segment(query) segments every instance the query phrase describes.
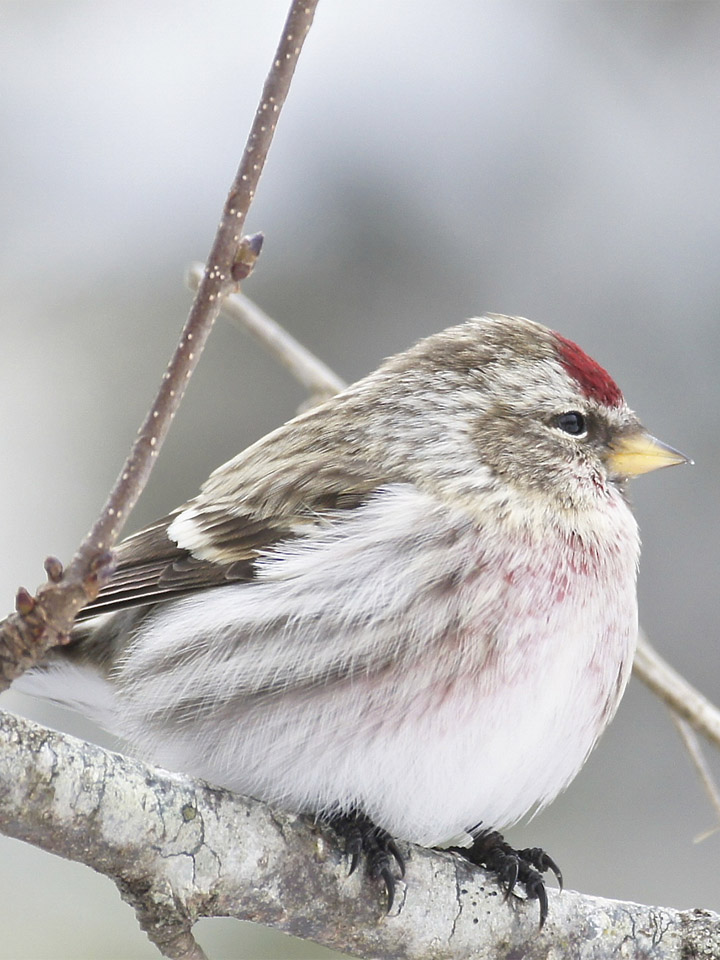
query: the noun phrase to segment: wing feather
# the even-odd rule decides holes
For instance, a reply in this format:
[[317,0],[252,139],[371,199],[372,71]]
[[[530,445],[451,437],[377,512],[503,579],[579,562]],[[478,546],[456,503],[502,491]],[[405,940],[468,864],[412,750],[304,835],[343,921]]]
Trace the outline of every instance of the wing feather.
[[275,544],[292,540],[323,523],[329,511],[350,510],[360,505],[376,487],[376,481],[357,478],[352,481],[345,475],[346,489],[318,489],[314,497],[295,502],[294,512],[265,515],[258,507],[259,502],[277,502],[278,494],[274,476],[268,476],[266,497],[261,497],[255,484],[253,502],[227,500],[209,503],[202,496],[123,541],[117,549],[115,572],[96,600],[79,614],[76,622],[81,623],[97,616],[135,606],[167,601],[210,588],[255,579],[254,560]]

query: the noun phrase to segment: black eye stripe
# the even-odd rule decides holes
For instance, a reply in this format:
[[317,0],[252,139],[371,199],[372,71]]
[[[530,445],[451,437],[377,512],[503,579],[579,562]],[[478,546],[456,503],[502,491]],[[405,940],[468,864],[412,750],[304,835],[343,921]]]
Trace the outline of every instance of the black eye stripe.
[[554,422],[557,427],[570,435],[577,436],[584,434],[587,429],[585,416],[580,411],[568,411],[558,416]]

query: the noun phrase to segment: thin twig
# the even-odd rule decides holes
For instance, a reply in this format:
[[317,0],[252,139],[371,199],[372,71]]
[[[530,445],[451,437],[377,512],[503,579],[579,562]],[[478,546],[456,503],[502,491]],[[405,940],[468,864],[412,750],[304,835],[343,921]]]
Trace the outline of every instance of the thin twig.
[[[720,795],[714,778],[709,768],[695,731],[688,722],[679,716],[672,708],[668,708],[670,715],[689,754],[705,790],[720,822]],[[695,837],[694,842],[700,842],[720,830],[720,823],[717,826]]]
[[651,690],[682,718],[686,720],[716,746],[720,746],[720,710],[716,707],[664,660],[650,644],[641,630],[634,663],[634,672]]
[[[226,295],[235,287],[237,280],[236,264],[245,259],[241,236],[247,214],[268,154],[279,115],[286,98],[303,43],[311,25],[317,0],[293,0],[274,59],[267,78],[241,161],[225,203],[221,220],[211,248],[205,270],[178,345],[154,402],[140,430],[132,450],[99,517],[79,551],[79,555],[105,549],[114,541],[127,514],[133,507],[146,483],[154,460],[165,437]],[[253,238],[246,238],[250,260],[254,251]]]
[[46,566],[49,579],[34,596],[22,588],[16,595],[16,612],[0,624],[0,690],[5,689],[14,678],[39,661],[50,647],[66,641],[78,611],[97,595],[110,570],[110,550],[145,485],[153,465],[225,297],[250,272],[259,252],[259,237],[242,238],[242,230],[274,133],[278,117],[286,98],[303,43],[312,22],[318,0],[293,0],[264,88],[238,171],[228,194],[204,274],[181,337],[156,398],[101,513],[64,572],[56,560]]
[[[232,321],[247,331],[265,348],[268,353],[290,372],[293,377],[305,388],[312,397],[330,397],[344,389],[347,384],[323,362],[297,340],[247,296],[239,292],[228,295],[222,305],[222,313]],[[188,269],[187,282],[191,289],[196,290],[205,271],[202,264],[194,264]]]

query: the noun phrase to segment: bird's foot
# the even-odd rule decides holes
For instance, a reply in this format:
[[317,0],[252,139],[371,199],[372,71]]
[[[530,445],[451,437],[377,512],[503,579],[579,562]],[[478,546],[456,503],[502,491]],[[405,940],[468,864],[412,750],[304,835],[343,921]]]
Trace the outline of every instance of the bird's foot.
[[405,867],[405,860],[394,838],[385,830],[376,826],[370,819],[361,814],[334,815],[327,820],[330,824],[345,841],[345,852],[350,860],[349,875],[356,870],[362,857],[364,858],[367,872],[372,879],[376,880],[380,878],[384,883],[388,899],[387,912],[389,913],[393,906],[397,879],[404,877]]
[[527,848],[517,851],[505,841],[501,834],[495,831],[484,831],[476,836],[472,845],[468,848],[455,847],[450,848],[472,863],[485,869],[495,875],[505,892],[505,901],[513,894],[518,883],[524,887],[527,900],[537,899],[540,907],[540,929],[542,929],[548,915],[548,901],[543,874],[549,870],[554,874],[561,890],[563,884],[561,871],[550,856],[540,848]]

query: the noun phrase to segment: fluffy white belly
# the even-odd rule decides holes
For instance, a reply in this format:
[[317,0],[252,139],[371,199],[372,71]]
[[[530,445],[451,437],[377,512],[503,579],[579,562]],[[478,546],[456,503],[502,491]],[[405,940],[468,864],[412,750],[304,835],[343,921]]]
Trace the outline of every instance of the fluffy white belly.
[[[269,559],[259,583],[221,588],[172,605],[144,628],[117,673],[118,705],[115,729],[155,760],[289,808],[319,812],[359,808],[393,835],[425,844],[441,843],[478,824],[502,828],[553,799],[573,778],[615,710],[629,674],[636,635],[635,570],[638,540],[625,503],[610,501],[603,522],[615,527],[612,551],[601,554],[577,532],[542,530],[498,537],[415,492],[395,491],[357,511],[343,527]],[[412,541],[422,527],[422,543]]]

